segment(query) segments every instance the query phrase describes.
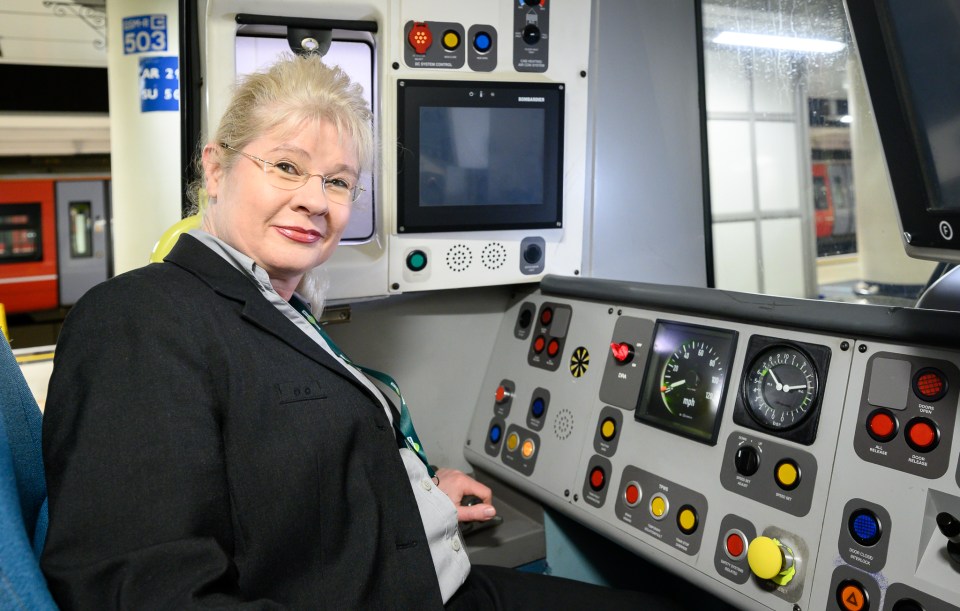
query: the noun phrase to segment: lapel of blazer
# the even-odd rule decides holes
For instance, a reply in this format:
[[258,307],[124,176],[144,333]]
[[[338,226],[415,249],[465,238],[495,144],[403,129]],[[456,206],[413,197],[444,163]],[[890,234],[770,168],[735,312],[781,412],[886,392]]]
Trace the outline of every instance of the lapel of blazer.
[[243,304],[241,314],[242,318],[286,343],[299,352],[349,381],[369,396],[371,392],[362,384],[339,362],[311,339],[264,297],[250,279],[217,254],[188,234],[182,234],[164,261],[184,269],[205,283],[220,296]]

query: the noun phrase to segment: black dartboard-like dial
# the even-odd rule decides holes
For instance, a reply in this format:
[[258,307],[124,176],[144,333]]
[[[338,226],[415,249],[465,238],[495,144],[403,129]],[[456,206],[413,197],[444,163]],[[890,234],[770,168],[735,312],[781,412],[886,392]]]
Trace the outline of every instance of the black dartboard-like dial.
[[818,373],[814,361],[802,350],[786,343],[767,347],[757,354],[751,362],[743,381],[742,396],[747,412],[763,427],[770,430],[786,430],[801,424],[813,411],[817,404],[820,390]]

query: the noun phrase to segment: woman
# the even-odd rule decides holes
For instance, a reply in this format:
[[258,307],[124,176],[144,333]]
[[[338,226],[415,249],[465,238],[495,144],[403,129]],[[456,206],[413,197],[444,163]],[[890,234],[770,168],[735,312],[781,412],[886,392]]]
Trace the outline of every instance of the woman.
[[[370,166],[374,148],[369,110],[346,76],[314,56],[287,59],[240,84],[214,137],[202,150],[202,165],[209,202],[199,231],[182,236],[164,262],[127,273],[94,288],[72,309],[59,340],[42,433],[50,499],[50,527],[41,564],[54,597],[63,608],[181,609],[214,606],[253,608],[441,608],[445,603],[462,608],[494,604],[501,577],[497,570],[471,571],[456,523],[493,517],[490,490],[460,472],[440,469],[434,476],[419,454],[415,434],[402,429],[400,415],[380,390],[327,343],[296,288],[332,254],[347,223],[361,170]],[[480,498],[478,505],[460,505],[466,494]]]

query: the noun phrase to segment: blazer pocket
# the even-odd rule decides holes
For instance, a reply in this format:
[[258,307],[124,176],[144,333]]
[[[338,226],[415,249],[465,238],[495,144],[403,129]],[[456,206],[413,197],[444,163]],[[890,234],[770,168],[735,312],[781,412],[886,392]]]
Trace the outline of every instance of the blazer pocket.
[[323,400],[327,398],[326,394],[318,380],[306,380],[308,381],[290,382],[282,382],[274,385],[278,403],[282,405],[307,401]]

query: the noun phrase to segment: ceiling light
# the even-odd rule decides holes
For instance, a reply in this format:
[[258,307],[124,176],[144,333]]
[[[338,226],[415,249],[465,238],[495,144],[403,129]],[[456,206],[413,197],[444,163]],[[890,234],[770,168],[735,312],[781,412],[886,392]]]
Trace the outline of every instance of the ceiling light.
[[842,50],[847,46],[841,42],[819,39],[789,37],[726,31],[713,38],[712,42],[719,44],[764,48],[793,51],[816,53],[834,53]]

